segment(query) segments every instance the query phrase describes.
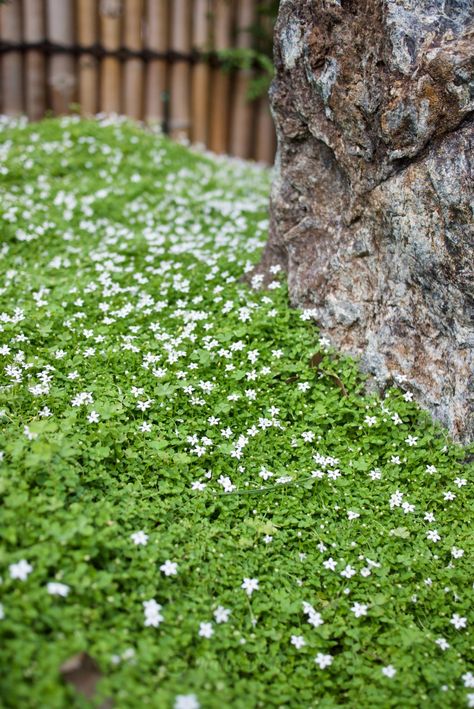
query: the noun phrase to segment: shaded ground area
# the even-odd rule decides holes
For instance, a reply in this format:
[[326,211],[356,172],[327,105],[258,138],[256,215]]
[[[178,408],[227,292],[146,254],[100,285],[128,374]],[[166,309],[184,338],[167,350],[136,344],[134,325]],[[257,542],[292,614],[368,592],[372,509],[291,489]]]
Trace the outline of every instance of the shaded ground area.
[[472,701],[474,678],[469,672],[469,551],[472,536],[466,451],[455,445],[411,401],[411,393],[392,388],[382,399],[366,394],[355,362],[340,357],[317,332],[308,313],[288,309],[284,276],[276,269],[268,291],[246,286],[240,277],[256,263],[266,237],[269,173],[237,162],[209,160],[123,122],[83,122],[69,118],[31,126],[2,124],[0,149],[1,203],[0,375],[1,615],[2,706],[89,706],[59,672],[64,662],[82,650],[94,658],[102,676],[95,698],[112,697],[117,707],[219,708],[373,706],[456,707]]

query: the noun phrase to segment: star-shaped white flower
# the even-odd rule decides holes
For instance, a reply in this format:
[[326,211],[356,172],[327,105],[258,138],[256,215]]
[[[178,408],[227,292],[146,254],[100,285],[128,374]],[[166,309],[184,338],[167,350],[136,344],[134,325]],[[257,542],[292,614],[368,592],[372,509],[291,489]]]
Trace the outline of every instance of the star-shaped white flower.
[[23,581],[27,579],[28,575],[32,572],[33,568],[24,558],[18,562],[10,565],[9,567],[10,577],[13,579],[18,579]]
[[218,606],[216,610],[214,612],[214,617],[217,623],[224,623],[228,621],[230,616],[231,610],[223,607],[224,606]]
[[465,617],[461,617],[458,613],[454,613],[450,622],[457,630],[465,628],[467,624],[467,620]]
[[135,545],[146,545],[148,541],[149,535],[146,534],[143,530],[139,530],[139,531],[132,533],[130,536]]
[[68,585],[62,583],[56,582],[49,582],[47,585],[47,590],[50,595],[59,595],[57,596],[65,597],[69,594],[70,588]]
[[175,699],[174,709],[200,709],[200,704],[195,694],[190,694],[188,695],[178,695]]
[[199,632],[199,637],[203,637],[208,639],[212,637],[214,633],[214,630],[211,622],[202,622],[200,623]]
[[306,643],[303,636],[293,635],[291,637],[291,644],[295,646],[298,649],[300,649],[306,645]]
[[259,580],[254,578],[246,578],[248,577],[244,578],[241,587],[244,591],[245,590],[248,596],[251,596],[254,591],[259,589]]
[[315,658],[315,663],[321,668],[319,669],[323,669],[331,665],[333,661],[333,657],[331,655],[320,653],[319,652]]
[[367,615],[368,605],[355,602],[351,608],[351,610],[354,614],[356,618]]
[[178,564],[176,562],[172,562],[168,559],[165,563],[160,566],[160,570],[167,576],[170,576],[178,574],[177,573]]

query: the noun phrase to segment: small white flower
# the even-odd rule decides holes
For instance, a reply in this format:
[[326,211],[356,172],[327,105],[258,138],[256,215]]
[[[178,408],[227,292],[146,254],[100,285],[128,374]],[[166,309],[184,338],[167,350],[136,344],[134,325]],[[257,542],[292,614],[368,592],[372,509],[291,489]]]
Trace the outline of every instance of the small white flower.
[[450,622],[455,628],[459,630],[465,628],[467,625],[467,618],[459,616],[461,615],[454,613]]
[[131,534],[130,537],[136,546],[137,545],[146,545],[148,541],[149,535],[148,535],[142,530],[141,530]]
[[351,609],[357,619],[358,618],[367,615],[368,605],[355,602]]
[[463,673],[462,678],[465,687],[468,688],[474,688],[474,676],[473,672],[468,672],[464,674]]
[[199,633],[198,633],[200,637],[203,637],[208,639],[212,637],[214,633],[214,630],[211,622],[201,622],[200,625],[199,629]]
[[436,529],[434,530],[429,530],[426,534],[427,539],[435,543],[439,541],[440,541],[441,537]]
[[254,591],[259,589],[259,580],[254,578],[246,578],[248,577],[244,578],[241,587],[244,591],[245,590],[248,596],[251,596]]
[[318,627],[323,624],[324,624],[324,622],[320,613],[313,610],[312,611],[308,613],[308,623],[314,627]]
[[334,559],[330,557],[329,559],[323,562],[323,566],[327,569],[329,569],[333,571],[336,569],[337,563]]
[[272,535],[265,535],[263,539],[266,544],[272,543],[273,537]]
[[56,582],[49,582],[47,585],[47,590],[50,595],[56,595],[60,596],[65,597],[69,594],[70,588],[68,585],[62,583]]
[[341,573],[341,577],[342,576],[346,578],[350,578],[354,575],[356,574],[356,570],[351,567],[352,566],[348,564]]
[[443,638],[439,638],[435,640],[435,642],[443,651],[447,650],[450,646],[448,642]]
[[155,601],[155,599],[151,599],[143,602],[145,617],[145,626],[158,627],[164,619],[160,611],[162,610],[162,606]]
[[204,483],[200,481],[193,481],[191,485],[191,489],[194,490],[202,491],[203,490],[206,488],[206,483]]
[[382,674],[387,677],[390,678],[394,677],[397,671],[396,670],[392,665],[388,665],[388,666],[382,668]]
[[273,476],[274,474],[262,466],[261,471],[260,469],[259,476],[264,480],[266,480]]
[[293,635],[291,637],[291,644],[295,646],[298,649],[300,649],[306,645],[306,643],[303,636]]
[[174,709],[200,709],[200,704],[195,694],[190,694],[188,695],[178,695],[175,699]]
[[223,607],[224,606],[218,606],[214,612],[214,616],[215,620],[218,624],[225,623],[229,620],[229,615],[230,617],[231,610]]
[[389,502],[390,508],[392,509],[395,507],[399,507],[402,503],[403,497],[403,493],[398,490],[396,490],[396,492],[391,495]]
[[314,660],[317,665],[321,668],[319,669],[323,669],[331,665],[333,661],[333,657],[331,655],[320,653],[318,653]]
[[405,440],[406,443],[411,447],[415,446],[417,444],[418,438],[418,437],[413,436],[409,435]]
[[24,558],[18,562],[10,565],[9,567],[10,577],[13,579],[18,579],[23,581],[27,579],[28,575],[32,572],[33,568]]
[[169,576],[176,575],[178,566],[176,562],[172,562],[168,559],[165,563],[160,566],[160,570],[167,576]]
[[353,520],[359,518],[361,514],[354,511],[349,510],[347,513],[348,518],[349,520]]
[[0,603],[0,620],[3,620],[5,617],[4,607],[3,604]]
[[464,554],[464,550],[462,549],[456,548],[454,545],[451,550],[451,555],[455,558],[461,558]]

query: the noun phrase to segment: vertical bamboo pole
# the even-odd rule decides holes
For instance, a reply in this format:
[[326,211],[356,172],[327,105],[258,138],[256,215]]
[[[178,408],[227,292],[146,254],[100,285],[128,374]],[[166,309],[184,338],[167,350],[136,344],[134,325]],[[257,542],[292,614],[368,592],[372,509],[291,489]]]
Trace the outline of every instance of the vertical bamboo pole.
[[[78,65],[79,83],[79,94],[78,98],[82,115],[94,115],[97,111],[98,73],[98,63],[96,57],[92,54],[80,54]],[[77,32],[79,44],[83,47],[89,47],[95,44],[97,40],[96,5],[96,0],[77,0]]]
[[[188,138],[190,129],[190,63],[188,59],[173,60],[170,75],[170,87],[171,117],[170,134],[175,139]],[[185,54],[191,54],[191,0],[173,0],[172,4],[171,27],[171,46],[174,51]]]
[[[252,71],[248,70],[240,70],[235,77],[232,108],[230,147],[230,154],[245,158],[250,158],[254,108],[253,103],[249,100],[247,95]],[[251,48],[252,43],[250,33],[247,31],[254,21],[254,0],[240,0],[237,5],[237,47],[244,49]]]
[[[139,119],[143,118],[143,89],[144,73],[143,60],[139,58],[129,58],[125,61],[124,70],[124,113],[132,118]],[[124,46],[128,49],[135,51],[143,49],[142,34],[143,6],[142,0],[125,0],[124,27]]]
[[[100,105],[99,110],[106,113],[120,113],[120,106],[121,96],[120,85],[121,71],[120,62],[117,57],[107,56],[101,61],[100,82]],[[120,49],[120,18],[122,11],[122,5],[121,0],[101,0],[99,7],[101,19],[101,43],[104,49],[111,51]]]
[[[192,69],[192,97],[191,101],[192,129],[192,138],[193,142],[207,145],[208,137],[208,121],[210,74],[210,68],[207,60],[200,60]],[[210,41],[210,13],[209,0],[195,0],[194,5],[193,28],[193,48],[201,52],[209,49]]]
[[[4,115],[3,100],[4,95],[3,88],[3,68],[2,57],[0,54],[0,115]],[[0,42],[3,38],[2,29],[2,12],[0,6]]]
[[257,118],[256,145],[255,148],[255,159],[269,164],[273,164],[276,150],[276,135],[273,121],[270,110],[268,97],[264,96],[259,99]]
[[[276,133],[270,109],[268,96],[265,95],[259,100],[257,110],[257,125],[256,136],[255,157],[258,161],[262,161],[269,164],[273,164],[276,150]],[[271,17],[263,17],[261,20],[266,33],[271,33],[273,28]]]
[[[167,87],[167,67],[165,59],[151,59],[148,64],[146,76],[145,105],[145,117],[146,121],[163,123],[164,117],[163,104]],[[146,28],[145,43],[147,48],[156,52],[166,52],[168,48],[168,0],[147,0]]]
[[[3,94],[3,110],[6,115],[16,115],[20,114],[24,111],[23,100],[23,88],[22,59],[20,51],[12,51],[3,54],[1,61],[2,84]],[[7,42],[21,42],[21,13],[20,0],[14,0],[10,3],[0,7],[1,19],[1,39]]]
[[[43,117],[46,107],[46,93],[45,89],[46,75],[45,56],[40,50],[27,50],[25,58],[25,94],[26,112],[30,120],[38,120]],[[44,38],[44,27],[43,4],[42,0],[23,0],[23,35],[26,43],[41,42]]]
[[[211,150],[217,153],[227,153],[228,143],[230,109],[229,105],[230,93],[230,76],[220,68],[212,69],[212,95],[210,111],[210,127],[209,146]],[[213,0],[213,9],[215,21],[214,34],[214,47],[216,51],[229,48],[231,44],[232,6],[228,0]]]
[[[67,114],[69,105],[73,99],[76,81],[75,72],[75,64],[73,56],[64,53],[52,54],[49,64],[49,84],[51,88],[51,105],[55,114]],[[73,0],[47,0],[47,31],[48,39],[53,43],[65,46],[72,45],[74,40],[73,7]]]

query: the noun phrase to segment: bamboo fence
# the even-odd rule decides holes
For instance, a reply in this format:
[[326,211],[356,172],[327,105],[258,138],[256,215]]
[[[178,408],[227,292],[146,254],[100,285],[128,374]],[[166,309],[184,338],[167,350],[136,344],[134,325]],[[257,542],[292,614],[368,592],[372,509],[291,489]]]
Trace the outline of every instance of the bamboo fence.
[[174,138],[200,143],[219,153],[225,153],[272,163],[275,151],[275,134],[266,97],[250,101],[247,94],[252,75],[257,69],[224,71],[218,51],[234,48],[244,49],[252,47],[252,38],[247,29],[255,20],[258,0],[11,0],[0,7],[0,112],[9,115],[25,114],[33,121],[47,114],[64,114],[78,111],[85,116],[106,113],[124,114],[136,119],[159,125]]

